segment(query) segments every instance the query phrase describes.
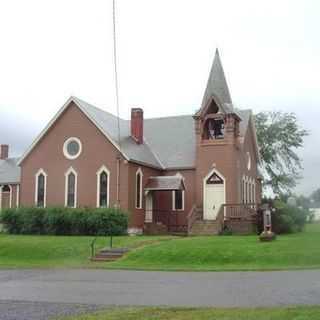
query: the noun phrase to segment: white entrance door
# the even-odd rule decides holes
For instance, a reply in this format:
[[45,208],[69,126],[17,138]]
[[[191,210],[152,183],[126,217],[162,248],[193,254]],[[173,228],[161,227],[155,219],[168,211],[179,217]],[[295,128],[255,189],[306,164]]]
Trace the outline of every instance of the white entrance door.
[[225,189],[224,180],[215,172],[205,179],[204,184],[204,220],[215,220],[217,216],[221,206],[225,203]]

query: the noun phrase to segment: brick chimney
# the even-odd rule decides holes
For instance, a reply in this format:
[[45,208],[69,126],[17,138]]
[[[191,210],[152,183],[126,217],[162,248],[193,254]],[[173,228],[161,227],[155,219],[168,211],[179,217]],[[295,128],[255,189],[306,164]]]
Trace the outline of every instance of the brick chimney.
[[132,108],[131,111],[131,137],[135,140],[137,144],[142,144],[143,142],[143,110],[140,108]]
[[1,144],[0,147],[0,160],[4,160],[8,158],[9,152],[9,145],[7,145]]

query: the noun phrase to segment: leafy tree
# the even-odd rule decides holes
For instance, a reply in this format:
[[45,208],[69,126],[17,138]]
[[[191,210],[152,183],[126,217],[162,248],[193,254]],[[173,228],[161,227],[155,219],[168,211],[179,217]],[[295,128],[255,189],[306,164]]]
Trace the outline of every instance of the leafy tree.
[[315,202],[320,203],[320,188],[316,190],[311,194],[311,199]]
[[304,137],[308,136],[308,132],[299,126],[295,113],[273,112],[260,112],[255,117],[255,122],[257,130],[257,137],[260,149],[261,159],[261,165],[264,177],[264,185],[271,187],[274,193],[278,195],[285,192],[289,192],[290,189],[296,186],[298,179],[301,178],[300,174],[302,167],[301,160],[295,151],[303,145]]

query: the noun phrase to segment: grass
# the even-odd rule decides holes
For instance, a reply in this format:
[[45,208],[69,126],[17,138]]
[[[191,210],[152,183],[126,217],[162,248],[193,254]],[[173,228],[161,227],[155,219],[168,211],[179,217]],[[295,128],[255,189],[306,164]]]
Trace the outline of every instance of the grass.
[[255,319],[264,320],[318,320],[320,316],[320,307],[293,307],[291,308],[281,308],[259,309],[235,309],[191,308],[119,308],[93,314],[82,315],[63,319],[74,320],[138,320],[142,319],[149,320],[257,320]]
[[[90,243],[94,237],[62,236],[17,236],[0,234],[0,268],[98,268],[121,269],[154,270],[222,271],[243,270],[275,270],[320,268],[320,224],[308,225],[305,232],[289,235],[279,236],[276,241],[269,243],[260,243],[257,236],[232,236],[190,237],[182,238],[167,236],[158,236],[114,237],[114,247],[129,247],[134,249],[120,260],[110,263],[93,263],[89,261],[90,251]],[[100,236],[97,240],[97,248],[107,247],[108,239]]]
[[[0,268],[88,268],[103,267],[102,263],[93,263],[88,260],[91,253],[90,244],[94,237],[78,236],[37,236],[15,235],[0,234]],[[128,247],[133,248],[170,239],[173,237],[139,236],[136,237],[122,236],[120,237],[114,237],[113,242],[114,247]],[[96,248],[101,248],[106,247],[109,243],[109,239],[105,237],[98,237],[96,243]]]
[[191,237],[176,239],[171,241],[158,243],[134,250],[122,259],[106,265],[107,268],[128,269],[161,270],[215,271],[250,270],[268,270],[301,269],[320,268],[320,256],[319,252],[320,244],[320,224],[307,225],[306,231],[301,233],[279,236],[275,242],[261,243],[256,236],[236,236],[206,237]]

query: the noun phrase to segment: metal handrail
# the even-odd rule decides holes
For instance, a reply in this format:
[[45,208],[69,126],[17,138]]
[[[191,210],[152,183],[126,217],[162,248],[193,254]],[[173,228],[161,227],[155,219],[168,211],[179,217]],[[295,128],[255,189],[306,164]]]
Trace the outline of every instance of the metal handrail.
[[190,232],[193,225],[195,221],[197,216],[196,215],[196,205],[193,205],[193,206],[190,211],[188,215],[187,214],[188,230],[187,228],[188,233]]
[[95,254],[95,245],[97,238],[96,236],[91,242],[90,244],[91,250],[91,258],[94,258]]

